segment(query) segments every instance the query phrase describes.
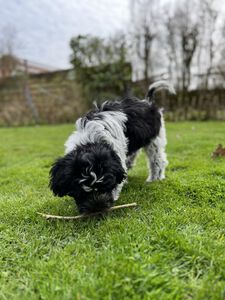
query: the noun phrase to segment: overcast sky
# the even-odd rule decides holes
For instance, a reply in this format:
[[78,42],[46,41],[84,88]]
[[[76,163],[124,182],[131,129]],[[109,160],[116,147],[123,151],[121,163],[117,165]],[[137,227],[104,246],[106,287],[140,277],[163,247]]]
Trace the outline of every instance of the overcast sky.
[[23,58],[48,65],[57,68],[67,68],[69,65],[69,54],[70,56],[69,42],[72,36],[79,34],[85,34],[89,33],[95,35],[108,36],[119,30],[127,27],[129,16],[129,0],[6,0],[0,0],[1,15],[0,20],[0,32],[7,26],[14,26],[18,32],[18,40],[22,46],[17,50],[16,54]]

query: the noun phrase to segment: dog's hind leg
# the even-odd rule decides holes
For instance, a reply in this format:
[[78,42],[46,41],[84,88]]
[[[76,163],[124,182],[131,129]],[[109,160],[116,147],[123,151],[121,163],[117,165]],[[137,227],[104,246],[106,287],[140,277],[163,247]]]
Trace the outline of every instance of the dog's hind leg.
[[164,123],[162,118],[162,125],[160,129],[159,135],[153,140],[150,143],[145,149],[148,158],[149,168],[149,175],[146,181],[151,182],[155,180],[161,180],[165,178],[165,169],[168,164],[165,148],[167,143],[166,134]]

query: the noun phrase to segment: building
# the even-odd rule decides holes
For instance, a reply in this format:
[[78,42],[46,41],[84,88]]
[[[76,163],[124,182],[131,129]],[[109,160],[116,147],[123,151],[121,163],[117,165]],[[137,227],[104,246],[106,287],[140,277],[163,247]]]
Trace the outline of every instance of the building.
[[37,63],[29,61],[29,60],[19,58],[15,56],[10,55],[6,54],[8,55],[2,55],[0,58],[0,78],[12,77],[15,76],[23,74],[33,74],[48,73],[56,70],[54,68]]

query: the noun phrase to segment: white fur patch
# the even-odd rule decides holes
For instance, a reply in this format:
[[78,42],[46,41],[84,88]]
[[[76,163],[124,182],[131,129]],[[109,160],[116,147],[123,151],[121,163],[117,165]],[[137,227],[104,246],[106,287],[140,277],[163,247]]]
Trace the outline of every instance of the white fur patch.
[[[114,111],[104,111],[102,112],[96,113],[96,118],[85,123],[83,118],[77,119],[76,126],[77,130],[73,133],[69,137],[65,144],[65,154],[66,154],[76,149],[77,146],[84,145],[88,143],[100,143],[103,141],[107,142],[113,149],[119,157],[122,165],[125,171],[127,170],[126,165],[127,139],[124,134],[125,123],[127,119],[126,115],[122,112]],[[100,117],[98,120],[98,116]]]
[[149,86],[149,91],[153,89],[157,90],[156,91],[164,89],[168,90],[170,93],[175,94],[176,94],[174,87],[166,81],[163,80],[159,80],[161,81],[158,81],[154,83]]
[[147,179],[147,182],[151,182],[155,180],[160,180],[165,178],[165,169],[168,164],[168,162],[166,154],[165,149],[167,142],[165,126],[164,119],[161,111],[161,126],[159,134],[145,149],[148,157],[149,169],[149,175]]

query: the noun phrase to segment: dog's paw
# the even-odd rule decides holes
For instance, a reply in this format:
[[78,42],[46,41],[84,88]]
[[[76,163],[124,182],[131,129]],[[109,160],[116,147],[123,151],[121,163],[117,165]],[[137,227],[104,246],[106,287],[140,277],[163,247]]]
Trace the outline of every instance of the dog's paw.
[[146,179],[146,183],[149,183],[160,180],[164,180],[165,178],[165,176],[160,176],[162,177],[156,178],[149,177]]
[[155,181],[150,177],[149,177],[146,179],[146,183],[152,183],[150,182]]

